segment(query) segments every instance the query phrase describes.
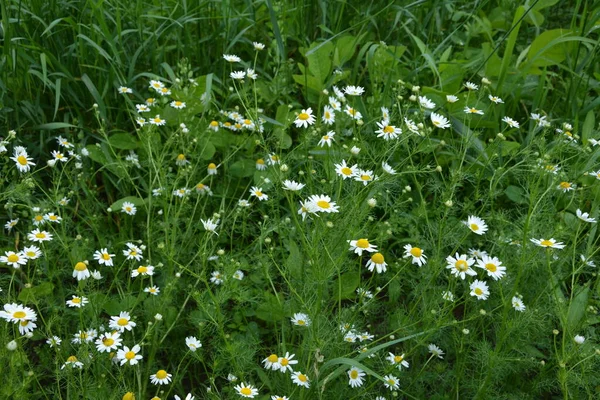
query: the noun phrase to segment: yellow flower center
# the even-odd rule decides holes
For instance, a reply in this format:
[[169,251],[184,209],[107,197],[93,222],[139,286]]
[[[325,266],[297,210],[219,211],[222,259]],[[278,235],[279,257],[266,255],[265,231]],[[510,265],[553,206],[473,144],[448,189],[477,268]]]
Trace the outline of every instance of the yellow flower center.
[[360,176],[361,180],[366,181],[372,180],[370,179],[372,178],[368,175],[364,174]]
[[168,89],[163,87],[162,89],[161,87],[161,92],[163,93],[167,93],[168,91]]
[[127,326],[129,322],[128,319],[124,318],[119,318],[117,322],[118,325],[121,326]]
[[217,168],[215,164],[214,163],[210,163],[208,166],[208,169],[215,169]]
[[410,250],[410,254],[414,257],[421,257],[422,253],[422,249],[418,248],[419,247],[415,247]]
[[82,262],[78,262],[75,266],[74,269],[77,271],[85,271],[87,268],[86,264]]
[[216,127],[220,124],[218,122],[213,120],[213,121],[210,122],[210,126],[215,127]]
[[571,188],[571,184],[568,182],[562,182],[558,185],[562,188],[560,189],[569,189]]
[[57,220],[57,216],[53,215],[51,215],[50,214],[49,219],[55,221],[53,220]]
[[75,357],[77,356],[71,355],[73,356],[68,357],[67,362],[73,363],[78,361],[79,360]]
[[177,160],[182,161],[184,161],[186,158],[184,154],[180,154],[177,156]]
[[353,379],[357,379],[358,375],[358,371],[354,370],[353,369],[350,373],[350,378]]
[[477,231],[479,230],[479,226],[477,224],[473,223],[469,225],[471,226],[470,227],[472,231]]
[[110,255],[107,253],[103,253],[102,256],[103,260],[110,260]]
[[395,127],[391,126],[388,125],[384,127],[383,132],[386,133],[392,133],[394,132],[394,128]]
[[301,374],[299,374],[298,377],[299,380],[303,382],[305,382],[309,379],[305,376],[307,375]]
[[[135,250],[131,250],[129,254],[133,257],[137,256],[137,251]],[[180,190],[180,193],[184,192]]]
[[279,357],[275,354],[271,354],[267,359],[269,362],[273,363],[277,362],[278,358]]
[[43,239],[47,237],[46,236],[45,233],[41,232],[35,234],[35,237],[39,239]]
[[77,297],[74,297],[71,301],[72,303],[76,303],[77,304],[81,303],[81,298]]
[[168,375],[166,371],[164,370],[160,370],[156,373],[156,377],[159,379],[165,379]]
[[246,395],[251,395],[252,392],[250,388],[246,387],[245,387],[240,390],[240,392],[241,394]]
[[553,245],[553,242],[549,240],[543,239],[540,243],[542,246],[549,247]]
[[441,122],[437,120],[433,120],[433,124],[437,126],[439,126]]
[[329,136],[327,135],[323,136],[322,139],[326,141],[329,140]]
[[127,353],[126,351],[125,358],[128,360],[134,359],[136,354],[132,351],[128,351]]
[[248,119],[246,119],[243,121],[245,125],[250,125],[253,123]]
[[488,271],[492,272],[496,272],[497,270],[497,266],[493,263],[487,263],[486,265],[485,263],[485,267]]
[[297,323],[299,325],[305,325],[305,321],[303,320],[298,320]]
[[258,197],[264,196],[262,195],[264,194],[260,191],[255,191],[255,195]]
[[122,398],[122,400],[135,400],[135,394],[132,392],[127,392]]
[[401,356],[395,356],[394,359],[395,363],[401,363],[403,361],[403,357]]
[[346,167],[345,167],[341,169],[342,174],[349,176],[352,175],[352,170],[350,168]]
[[14,263],[19,261],[19,256],[15,254],[12,254],[8,256],[7,259],[9,263]]
[[356,114],[356,110],[352,108],[349,108],[348,110],[349,114],[351,114],[353,116],[357,115]]
[[41,215],[37,215],[34,217],[35,221],[39,221],[38,222],[43,220],[43,216]]
[[466,261],[461,259],[460,259],[456,261],[455,264],[456,269],[462,272],[464,272],[468,270],[468,265]]
[[388,379],[387,382],[388,384],[394,386],[396,384],[395,380],[391,379]]
[[325,111],[325,119],[327,120],[331,118],[331,114],[327,111],[326,113]]
[[105,345],[103,346],[109,347],[113,345],[115,341],[111,338],[104,338],[102,341],[102,343]]
[[365,249],[369,247],[370,245],[367,239],[358,239],[356,243],[356,247],[358,247],[362,249]]
[[28,325],[30,321],[24,320],[25,321],[21,321],[20,324],[20,325],[24,327]]
[[141,266],[137,268],[137,272],[141,274],[146,273],[148,270],[148,268],[144,266]]
[[155,118],[152,120],[156,123],[160,123],[163,121],[159,118]]
[[475,288],[474,291],[475,294],[479,296],[483,294],[483,290],[479,288]]
[[285,366],[289,365],[289,360],[286,358],[282,358],[281,362],[280,363],[281,365],[285,367]]
[[29,251],[25,253],[27,257],[32,258],[36,256],[36,253],[33,251]]
[[262,159],[257,159],[256,162],[256,164],[263,165],[265,164],[264,160]]
[[176,101],[175,104],[176,107],[178,107],[182,105],[183,103],[180,101]]
[[371,257],[371,261],[372,261],[376,264],[383,264],[384,262],[384,256],[380,253],[376,253]]
[[19,319],[24,318],[26,317],[26,313],[23,311],[17,311],[13,313],[13,317]]
[[472,113],[476,113],[477,111],[478,110],[474,108],[470,108],[469,112],[470,111]]
[[309,114],[305,113],[305,112],[298,114],[298,119],[302,120],[304,121],[309,119],[310,118]]

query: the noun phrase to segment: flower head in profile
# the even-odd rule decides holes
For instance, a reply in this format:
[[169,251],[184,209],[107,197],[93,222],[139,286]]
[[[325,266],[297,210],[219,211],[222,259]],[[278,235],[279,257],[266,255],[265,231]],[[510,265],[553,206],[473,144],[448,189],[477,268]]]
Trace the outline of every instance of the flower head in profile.
[[387,264],[385,261],[383,254],[382,254],[378,252],[374,254],[373,254],[370,259],[367,263],[366,266],[369,271],[373,272],[375,269],[377,273],[381,273],[386,272],[387,268]]
[[241,62],[241,58],[236,55],[223,54],[223,59],[228,62],[233,63],[237,62]]
[[579,209],[577,209],[576,212],[577,217],[581,220],[585,222],[591,223],[595,223],[597,222],[595,218],[591,218],[587,212],[583,212]]
[[520,126],[520,124],[515,120],[507,116],[506,116],[502,118],[503,123],[504,122],[512,128],[519,128]]
[[205,220],[201,219],[203,226],[206,231],[211,232],[217,235],[216,228],[217,228],[219,223],[219,219],[216,220],[216,221],[211,218],[212,219]]
[[283,189],[289,191],[299,191],[306,186],[304,185],[306,184],[299,183],[292,180],[287,180],[283,181]]
[[425,96],[419,96],[418,99],[419,99],[419,103],[421,106],[422,107],[426,109],[434,109],[436,106],[436,104],[431,100]]
[[449,120],[445,117],[440,114],[434,113],[432,112],[430,115],[430,119],[433,125],[438,128],[443,129],[449,128],[450,126]]
[[443,359],[444,354],[445,354],[437,345],[433,344],[429,344],[428,347],[428,349],[430,353],[433,356]]
[[464,224],[473,232],[479,235],[483,235],[488,229],[488,227],[483,219],[472,215],[468,217],[467,221],[464,221]]
[[469,90],[475,91],[479,89],[479,87],[478,85],[471,82],[466,82],[464,86]]
[[344,88],[344,92],[346,95],[353,96],[361,96],[364,92],[364,88],[359,86],[355,86],[349,85]]
[[120,86],[118,89],[118,92],[122,94],[129,94],[133,93],[132,89],[124,86]]
[[530,241],[537,245],[541,247],[550,248],[562,249],[567,245],[565,245],[561,242],[557,242],[554,238],[546,239],[539,239],[531,238]]
[[87,279],[91,276],[90,273],[89,269],[87,267],[87,262],[88,261],[84,262],[81,261],[76,263],[73,270],[72,277],[75,278],[79,281]]

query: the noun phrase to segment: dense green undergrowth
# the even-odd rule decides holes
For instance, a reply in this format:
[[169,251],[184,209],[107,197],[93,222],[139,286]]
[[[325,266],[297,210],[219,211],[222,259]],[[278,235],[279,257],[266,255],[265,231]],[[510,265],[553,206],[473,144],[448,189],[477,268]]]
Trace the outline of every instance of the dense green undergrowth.
[[596,332],[598,322],[597,229],[600,166],[598,42],[600,3],[580,1],[569,5],[555,1],[364,3],[347,2],[201,1],[28,1],[2,2],[2,54],[0,60],[0,175],[3,233],[0,242],[0,353],[3,369],[2,399],[122,399],[223,398],[296,399],[597,398],[599,351]]

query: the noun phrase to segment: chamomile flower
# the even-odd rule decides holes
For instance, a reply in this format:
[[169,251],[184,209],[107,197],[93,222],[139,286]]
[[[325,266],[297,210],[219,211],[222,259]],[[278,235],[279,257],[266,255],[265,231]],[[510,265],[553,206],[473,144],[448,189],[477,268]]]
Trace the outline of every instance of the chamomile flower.
[[308,316],[307,314],[301,313],[295,313],[291,320],[292,323],[297,326],[302,326],[306,327],[310,326],[312,321],[311,320]]
[[173,194],[174,196],[182,198],[190,194],[190,189],[184,187],[184,188],[177,189],[173,191]]
[[438,128],[443,129],[449,128],[451,126],[448,119],[441,115],[442,114],[433,113],[433,111],[430,115],[430,119],[433,125]]
[[34,310],[28,307],[23,306],[16,303],[10,303],[3,306],[4,310],[0,312],[0,318],[2,318],[9,322],[18,323],[26,321],[37,321],[37,315]]
[[471,231],[479,235],[483,235],[488,229],[488,227],[483,219],[472,215],[468,217],[467,221],[462,222],[471,230]]
[[258,390],[253,386],[251,385],[247,385],[243,382],[240,384],[235,386],[235,389],[240,396],[247,398],[253,398],[259,394]]
[[165,385],[170,383],[172,379],[172,374],[167,373],[167,371],[160,369],[154,374],[150,375],[150,379],[152,384],[157,385]]
[[353,388],[359,387],[363,385],[364,381],[363,378],[366,374],[360,369],[356,367],[352,367],[347,373],[349,378],[349,385]]
[[5,255],[0,257],[0,262],[11,266],[15,269],[19,269],[21,265],[26,265],[28,258],[21,252],[5,251]]
[[62,340],[60,337],[56,336],[52,336],[46,340],[46,344],[48,344],[51,348],[54,347],[59,347],[62,341]]
[[23,255],[28,259],[30,260],[34,260],[41,257],[42,255],[40,248],[34,245],[29,245],[31,246],[25,246],[22,251]]
[[61,369],[63,369],[68,366],[72,367],[73,369],[76,368],[82,369],[83,367],[83,363],[79,361],[78,360],[76,356],[72,355],[70,356],[69,356],[65,362],[61,367]]
[[396,365],[399,370],[403,369],[402,368],[402,367],[409,368],[409,364],[404,358],[405,354],[397,355],[394,354],[390,352],[387,354],[390,354],[386,358],[392,365]]
[[442,298],[447,301],[453,302],[455,298],[454,294],[452,292],[448,291],[444,291],[443,293],[442,291]]
[[491,93],[488,97],[490,101],[491,101],[496,104],[500,104],[504,103],[502,99],[500,97],[494,96],[492,96]]
[[471,90],[475,91],[479,89],[479,86],[471,82],[467,82],[463,85],[469,90]]
[[142,265],[137,268],[133,269],[131,273],[131,277],[136,277],[140,275],[145,276],[152,276],[154,273],[154,266],[149,265],[147,266]]
[[271,400],[288,400],[290,399],[286,396],[271,395]]
[[276,354],[272,353],[266,358],[261,362],[264,364],[264,368],[268,370],[277,370],[279,369],[281,365],[279,363],[279,358]]
[[355,240],[347,240],[347,241],[350,245],[350,246],[349,250],[352,251],[362,257],[363,251],[370,252],[376,252],[376,250],[377,246],[371,244],[368,240],[369,239],[362,238],[361,239]]
[[362,119],[362,115],[360,112],[348,105],[346,105],[344,112],[355,120],[360,120]]
[[537,239],[531,238],[530,241],[537,245],[541,247],[550,248],[562,249],[567,245],[565,245],[561,242],[557,242],[554,238],[548,239]]
[[335,132],[333,131],[328,131],[326,135],[322,136],[318,144],[320,147],[324,147],[326,145],[329,147],[331,147],[331,145],[334,140]]
[[97,260],[100,265],[113,266],[113,262],[112,257],[115,257],[115,254],[111,254],[106,247],[101,249],[96,251],[95,252],[93,256],[95,260]]
[[78,332],[73,335],[73,339],[70,340],[74,344],[92,343],[94,340],[97,336],[97,331],[93,329],[91,329],[86,331],[80,330]]
[[391,390],[392,391],[397,390],[399,387],[399,379],[394,376],[390,374],[383,377],[385,387]]
[[377,179],[377,176],[374,175],[373,171],[369,170],[365,170],[359,169],[354,176],[354,180],[360,182],[362,182],[365,187],[368,183],[373,181]]
[[142,249],[132,243],[128,242],[127,244],[126,242],[127,249],[123,250],[123,255],[129,260],[135,259],[137,261],[141,261],[142,257],[143,257],[143,253]]
[[585,222],[591,223],[595,223],[597,222],[595,218],[593,218],[589,217],[589,213],[585,212],[583,212],[579,209],[577,209],[576,212],[577,217],[581,220]]
[[145,104],[136,104],[136,108],[139,113],[149,112],[150,111],[150,107]]
[[14,149],[13,157],[10,157],[11,160],[15,161],[18,171],[22,173],[30,171],[31,167],[37,165],[31,161],[34,159],[29,157],[27,152],[24,147],[16,146]]
[[219,219],[216,220],[216,221],[211,218],[212,219],[205,220],[201,219],[201,221],[205,230],[214,234],[218,235],[216,232],[216,227],[217,229],[219,223]]
[[250,190],[251,196],[253,196],[260,200],[260,201],[264,201],[268,200],[268,194],[267,196],[264,192],[263,194],[262,188],[256,187],[258,186],[253,186]]
[[265,47],[266,46],[262,43],[258,42],[252,42],[253,44],[253,46],[256,51],[260,51],[264,49]]
[[73,270],[72,277],[77,279],[79,281],[87,279],[90,277],[90,272],[88,268],[86,263],[81,261],[76,263]]
[[475,296],[478,300],[485,300],[488,298],[489,294],[489,289],[487,285],[484,281],[476,280],[474,280],[470,285],[471,292],[470,293],[471,296]]
[[190,351],[194,352],[201,348],[202,346],[201,342],[195,337],[191,336],[185,338],[186,345]]
[[[147,98],[145,102],[147,106],[151,107],[155,105],[156,105],[157,101],[155,98]],[[161,89],[157,90],[158,91]]]
[[241,58],[236,55],[223,54],[223,59],[228,62],[232,63],[241,62]]
[[303,109],[301,113],[300,112],[294,122],[297,128],[301,127],[306,128],[311,125],[315,124],[315,118],[313,114],[312,115],[312,110],[313,109],[309,108],[307,109]]
[[149,293],[151,295],[157,296],[160,292],[160,288],[155,285],[149,287],[146,287],[144,290],[145,293]]
[[171,108],[172,107],[178,109],[182,109],[186,107],[186,103],[181,101],[177,101],[175,100],[170,103]]
[[153,125],[160,126],[164,125],[166,124],[166,120],[160,118],[160,115],[156,115],[155,117],[149,119],[149,123]]
[[474,276],[478,274],[470,267],[476,262],[473,258],[467,258],[467,254],[460,255],[456,252],[455,257],[449,256],[445,259],[448,264],[447,267],[455,277],[460,277],[463,281],[466,277],[466,275]]
[[470,107],[466,106],[464,109],[464,112],[468,114],[473,114],[484,115],[484,114],[483,110],[480,110],[474,107]]
[[373,254],[370,259],[367,263],[366,265],[367,269],[372,273],[374,269],[378,272],[376,273],[381,273],[386,272],[387,268],[387,264],[385,261],[384,257],[381,253],[377,252],[378,253]]
[[503,123],[504,122],[512,128],[519,128],[520,126],[520,124],[518,122],[511,118],[507,116],[506,116],[502,118]]
[[120,332],[124,332],[126,330],[130,331],[136,326],[135,322],[131,321],[131,315],[127,312],[120,312],[119,316],[111,316],[111,320],[109,323],[109,327],[116,330]]
[[23,335],[31,334],[33,331],[37,326],[36,322],[30,321],[23,321],[18,324],[18,329],[20,334]]
[[279,371],[284,373],[288,371],[293,373],[293,369],[292,366],[298,363],[298,360],[294,360],[295,354],[291,354],[291,356],[287,351],[284,357],[279,357],[277,362]]
[[349,166],[347,165],[345,160],[342,160],[342,162],[338,164],[335,164],[335,172],[345,180],[346,179],[354,177],[357,173],[358,171],[358,167],[357,165]]
[[502,262],[496,257],[490,257],[487,255],[483,255],[481,259],[477,260],[477,267],[483,269],[487,271],[488,276],[492,277],[494,280],[498,280],[502,278],[506,273],[506,267],[502,266]]
[[520,297],[514,296],[511,301],[511,304],[513,308],[517,311],[521,312],[525,311],[526,307]]
[[298,371],[292,373],[292,382],[299,386],[302,386],[306,388],[310,388],[310,382],[308,376]]
[[332,125],[335,121],[335,113],[333,109],[329,106],[324,106],[324,108],[322,118],[322,122],[327,125]]
[[143,127],[147,122],[145,118],[141,117],[136,117],[135,120],[137,124],[141,127]]
[[224,278],[220,271],[213,271],[211,274],[211,276],[210,281],[216,285],[219,285],[223,283]]
[[418,99],[419,99],[419,103],[421,106],[422,107],[426,109],[434,109],[436,106],[436,104],[431,100],[425,96],[419,96]]
[[73,295],[71,299],[66,301],[66,305],[70,307],[77,308],[81,308],[85,306],[89,301],[87,297]]
[[310,196],[306,205],[308,206],[308,211],[312,213],[324,212],[327,213],[339,213],[339,208],[335,202],[331,201],[330,197],[326,195],[313,195]]
[[106,332],[100,335],[95,341],[97,351],[101,352],[105,352],[109,353],[110,352],[116,350],[121,346],[122,340],[119,333],[115,331],[116,332]]
[[329,107],[335,111],[341,111],[341,104],[336,97],[330,96],[328,101]]
[[475,249],[471,248],[473,249],[469,249],[469,253],[471,257],[478,259],[482,259],[484,256],[488,256],[488,254],[486,251],[478,250],[480,249]]
[[361,96],[364,92],[364,88],[359,86],[353,86],[349,85],[344,88],[344,92],[346,95],[353,96]]
[[300,191],[301,189],[305,187],[305,184],[299,183],[292,180],[285,180],[283,183],[283,189],[289,191]]
[[258,76],[254,69],[250,69],[249,67],[246,71],[246,76],[251,79],[254,80],[255,80],[259,77]]
[[393,125],[390,125],[388,121],[385,120],[381,122],[376,122],[379,129],[374,132],[378,133],[377,137],[381,137],[385,140],[397,139],[402,132],[401,128],[399,128]]
[[118,351],[116,356],[118,361],[120,361],[120,365],[122,366],[126,364],[134,365],[138,364],[139,360],[143,359],[142,355],[138,354],[141,349],[137,344],[130,349],[128,346],[123,346],[123,348]]
[[58,136],[56,139],[59,146],[64,147],[68,149],[74,148],[74,145],[71,143],[66,139],[61,136]]
[[15,218],[17,219],[12,219],[7,222],[4,226],[6,230],[10,232],[12,229],[12,228],[16,226],[19,221],[19,218]]
[[51,154],[55,162],[56,161],[67,162],[68,160],[68,159],[62,152],[54,150],[54,151],[51,152]]
[[118,92],[122,94],[131,94],[133,92],[132,89],[124,86],[120,86],[118,89]]
[[387,163],[386,162],[382,162],[382,169],[387,173],[391,175],[395,175],[397,172],[396,170]]
[[557,189],[563,191],[563,193],[570,192],[568,191],[573,191],[576,187],[576,185],[567,181],[562,181],[557,187]]
[[122,212],[127,214],[130,215],[135,215],[137,211],[137,209],[133,203],[129,202],[123,202],[121,209]]
[[446,101],[449,103],[454,103],[458,101],[460,99],[457,96],[453,95],[447,95],[446,97]]
[[445,354],[443,350],[436,345],[434,344],[429,344],[428,347],[429,353],[433,356],[443,359],[444,354]]
[[60,224],[62,220],[62,217],[53,213],[47,213],[43,216],[45,220],[50,222]]
[[413,247],[409,244],[404,246],[405,253],[403,258],[412,258],[411,262],[421,267],[427,263],[426,258],[422,249],[418,247]]
[[238,71],[233,71],[230,73],[230,77],[235,80],[242,80],[245,78],[246,74],[246,72],[242,70]]
[[267,158],[267,162],[271,167],[280,163],[280,158],[277,154],[273,153],[270,153]]

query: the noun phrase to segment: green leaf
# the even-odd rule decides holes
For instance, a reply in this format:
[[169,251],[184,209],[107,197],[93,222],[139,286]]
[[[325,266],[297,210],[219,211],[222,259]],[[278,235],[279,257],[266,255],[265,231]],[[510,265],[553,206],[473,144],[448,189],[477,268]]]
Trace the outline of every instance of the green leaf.
[[353,297],[354,293],[360,282],[360,275],[356,272],[349,272],[344,274],[343,274],[333,283],[334,297],[336,299],[347,299]]
[[35,130],[52,130],[68,128],[76,128],[76,126],[68,123],[60,122],[53,122],[51,123],[47,123],[35,126],[30,129]]
[[276,322],[280,321],[285,318],[285,312],[281,300],[274,295],[270,293],[265,293],[265,300],[257,307],[256,312],[256,317],[262,320],[269,322]]
[[54,289],[54,285],[49,282],[44,282],[37,286],[29,288],[25,288],[20,292],[18,296],[18,300],[23,303],[31,303],[39,301],[42,298],[51,295]]
[[111,135],[108,139],[109,144],[113,147],[118,149],[131,150],[138,148],[139,144],[135,137],[127,133],[123,132],[124,133],[119,133]]
[[102,308],[110,315],[117,315],[123,311],[130,311],[134,306],[136,302],[136,297],[128,294],[123,299],[117,299],[113,298],[102,305]]
[[582,135],[581,139],[582,143],[586,143],[588,139],[592,136],[593,129],[595,125],[595,117],[594,112],[590,110],[587,114],[582,127]]
[[243,178],[248,177],[254,175],[255,169],[256,171],[255,165],[255,161],[248,159],[244,159],[235,162],[230,166],[229,171],[234,177]]
[[205,141],[204,143],[204,147],[200,150],[200,154],[199,155],[202,160],[210,160],[214,155],[216,151],[216,149],[214,145],[210,142],[209,141]]
[[546,31],[539,35],[530,46],[527,55],[527,57],[532,66],[537,67],[547,66],[559,64],[566,59],[570,48],[568,44],[560,40],[570,35],[572,31],[563,29],[556,29]]
[[[307,56],[309,72],[313,75],[322,86],[319,90],[323,90],[325,81],[330,77],[332,66],[331,59],[331,55],[334,46],[330,41],[316,51],[311,53]],[[316,42],[311,47],[316,47]]]
[[526,195],[524,190],[522,188],[512,185],[510,185],[505,189],[504,194],[512,201],[518,204],[528,204],[529,202]]
[[577,329],[579,324],[584,316],[587,308],[588,303],[589,291],[590,291],[589,287],[586,287],[577,294],[571,302],[569,306],[567,317],[567,327],[569,332],[573,332]]

